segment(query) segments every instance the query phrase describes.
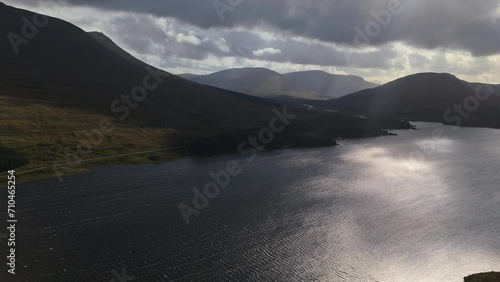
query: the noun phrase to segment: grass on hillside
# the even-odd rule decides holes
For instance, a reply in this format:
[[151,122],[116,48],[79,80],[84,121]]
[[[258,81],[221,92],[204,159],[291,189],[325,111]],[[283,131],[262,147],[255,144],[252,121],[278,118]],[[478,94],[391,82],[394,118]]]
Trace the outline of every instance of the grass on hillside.
[[[163,128],[150,128],[143,129],[115,118],[71,108],[64,108],[52,103],[0,97],[0,175],[6,174],[6,170],[16,168],[17,179],[22,182],[29,181],[56,175],[52,165],[76,161],[67,150],[68,147],[74,151],[83,140],[92,147],[83,147],[88,153],[76,155],[82,160],[89,160],[71,168],[71,172],[77,173],[84,171],[90,166],[95,165],[119,163],[143,163],[175,159],[181,157],[177,151],[165,151],[134,154],[139,152],[159,150],[181,146],[183,141],[175,130]],[[91,131],[100,128],[99,124],[103,118],[110,118],[115,129],[111,133],[104,136],[103,141],[96,145],[92,145],[82,133],[82,130]],[[118,155],[122,156],[112,157]]]

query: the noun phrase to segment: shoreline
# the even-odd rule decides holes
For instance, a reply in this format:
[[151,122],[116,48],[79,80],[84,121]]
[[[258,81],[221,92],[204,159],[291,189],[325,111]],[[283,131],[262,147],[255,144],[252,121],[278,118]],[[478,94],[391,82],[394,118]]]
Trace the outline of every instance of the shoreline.
[[[158,164],[176,161],[184,159],[197,157],[204,158],[229,154],[238,154],[237,149],[209,152],[197,154],[193,152],[186,152],[181,149],[186,149],[189,151],[190,147],[186,146],[169,152],[175,153],[175,156],[163,158],[156,161],[151,160],[146,158],[142,158],[138,161],[114,161],[103,163],[99,161],[93,163],[94,159],[81,160],[82,165],[80,165],[70,173],[62,175],[64,177],[72,176],[90,172],[90,169],[108,166],[129,165],[135,165]],[[59,176],[55,174],[53,166],[43,166],[25,171],[19,170],[19,168],[14,169],[16,172],[19,185],[45,180],[55,179]],[[318,145],[304,146],[291,145],[285,146],[270,146],[260,151],[275,151],[289,149],[304,149],[321,148],[341,146],[343,144],[339,144],[336,138],[330,145],[326,145],[316,146]],[[167,149],[160,149],[143,152],[136,152],[105,157],[106,159],[119,158],[123,157],[124,155],[129,156],[148,154],[152,152],[159,152],[169,150]],[[390,134],[382,134],[378,136],[363,137],[357,138],[341,138],[341,140],[358,139],[363,139],[383,137],[397,137],[397,134],[395,134],[390,131],[383,131]],[[417,130],[415,129],[395,129],[398,130]],[[63,163],[57,165],[65,165]]]
[[[81,162],[86,164],[80,165],[71,173],[62,175],[63,177],[87,173],[92,168],[117,165],[133,165],[156,164],[170,162],[193,157],[210,157],[220,155],[237,153],[237,149],[217,151],[198,153],[193,152],[191,146],[183,146],[169,152],[175,155],[164,156],[157,160],[152,160],[144,156],[151,153],[165,151],[171,149],[162,149],[139,152],[133,152],[102,157],[91,159],[82,160]],[[308,146],[292,144],[288,145],[274,146],[269,146],[263,151],[271,151],[287,149],[296,149],[319,148],[339,146],[343,144],[337,144],[338,140],[359,139],[382,137],[389,137],[398,136],[391,131],[400,130],[419,130],[416,126],[409,128],[385,129],[377,136],[371,136],[351,138],[332,138],[335,140],[329,145],[317,145],[313,144]],[[58,178],[54,171],[53,166],[43,166],[45,167],[32,168],[26,172],[18,169],[20,168],[15,169],[18,175],[18,183],[23,184],[44,180]],[[123,160],[104,162],[98,160],[105,159],[121,158],[129,156],[140,156],[145,155],[137,159],[129,160]],[[459,128],[477,128],[498,130],[500,128],[468,126],[462,126]],[[434,123],[446,126],[452,126],[444,123],[423,121],[409,121],[413,123]],[[63,163],[58,165],[65,165]],[[6,176],[2,174],[1,176]]]

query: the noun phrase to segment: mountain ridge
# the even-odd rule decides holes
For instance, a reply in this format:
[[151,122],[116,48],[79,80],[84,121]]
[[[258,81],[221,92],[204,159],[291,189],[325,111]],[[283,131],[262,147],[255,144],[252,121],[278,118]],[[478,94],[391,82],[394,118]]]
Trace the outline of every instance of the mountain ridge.
[[293,72],[282,74],[266,68],[235,68],[220,71],[205,75],[185,74],[181,74],[180,76],[198,83],[212,86],[261,97],[274,97],[285,96],[302,99],[326,99],[338,97],[364,89],[374,87],[379,85],[366,81],[362,77],[351,75],[342,75],[332,74],[319,70]]

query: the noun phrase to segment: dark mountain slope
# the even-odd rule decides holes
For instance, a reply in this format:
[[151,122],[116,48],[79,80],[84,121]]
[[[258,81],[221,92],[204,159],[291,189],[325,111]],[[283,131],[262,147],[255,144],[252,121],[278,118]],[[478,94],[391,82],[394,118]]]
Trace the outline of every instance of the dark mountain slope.
[[[480,88],[480,84],[474,84],[463,81],[450,74],[424,73],[405,77],[376,88],[361,91],[336,99],[328,101],[327,105],[336,110],[351,112],[367,116],[377,116],[381,115],[413,120],[440,122],[458,124],[457,116],[459,113],[455,110],[455,105],[464,108],[466,115],[459,115],[463,125],[472,126],[500,127],[500,98],[495,87],[490,88],[487,84]],[[472,100],[479,100],[477,110],[466,110],[473,108],[474,104]],[[488,99],[482,100],[473,97],[486,95],[490,94]],[[471,106],[465,105],[469,102]]]
[[106,47],[123,58],[135,64],[140,67],[144,68],[148,66],[152,67],[151,66],[133,56],[117,45],[108,37],[103,33],[95,31],[93,32],[88,32],[89,36],[90,35],[99,42]]
[[[38,99],[54,102],[63,107],[72,107],[117,116],[111,109],[111,103],[124,93],[129,94],[133,88],[143,83],[143,79],[149,72],[131,59],[126,59],[96,40],[92,36],[75,26],[59,19],[49,18],[48,24],[40,28],[37,34],[27,43],[19,45],[19,53],[16,55],[6,35],[0,40],[0,81],[3,87],[0,91],[0,95],[19,98]],[[162,81],[158,87],[148,93],[146,99],[138,105],[136,109],[131,109],[127,121],[154,126],[162,126],[166,124],[172,128],[185,130],[215,132],[235,129],[257,127],[265,124],[272,114],[273,102],[266,100],[215,88],[200,85],[172,75],[165,77],[165,72],[160,72]],[[11,32],[21,35],[23,25],[22,18],[33,19],[34,13],[4,5],[0,5],[0,34],[7,34]]]

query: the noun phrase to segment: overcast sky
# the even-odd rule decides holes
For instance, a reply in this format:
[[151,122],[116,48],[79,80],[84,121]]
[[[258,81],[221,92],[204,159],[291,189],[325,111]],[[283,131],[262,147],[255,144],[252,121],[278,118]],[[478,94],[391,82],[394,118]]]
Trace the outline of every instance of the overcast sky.
[[32,10],[67,20],[87,31],[101,31],[123,48],[144,61],[174,73],[207,73],[234,67],[265,67],[281,72],[289,72],[298,70],[321,69],[332,73],[355,74],[377,83],[383,83],[408,74],[427,71],[452,73],[463,79],[500,84],[500,0],[286,0],[105,0],[0,0],[9,5]]

